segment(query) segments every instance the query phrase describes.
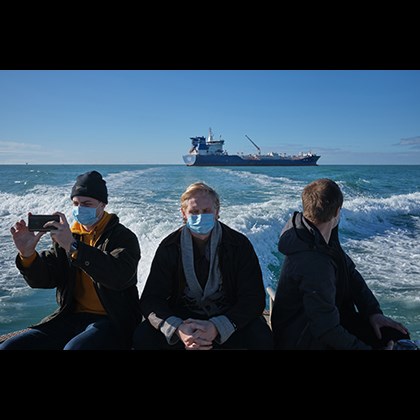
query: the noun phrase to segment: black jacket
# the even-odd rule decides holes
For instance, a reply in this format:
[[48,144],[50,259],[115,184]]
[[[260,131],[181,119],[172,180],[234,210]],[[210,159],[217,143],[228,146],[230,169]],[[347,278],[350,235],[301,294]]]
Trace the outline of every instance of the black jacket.
[[121,224],[118,217],[113,214],[104,231],[97,241],[96,248],[80,242],[76,260],[71,261],[64,249],[53,243],[51,250],[40,252],[29,268],[24,268],[18,255],[16,259],[16,265],[30,287],[47,289],[56,288],[56,299],[59,306],[55,312],[43,319],[40,323],[51,322],[74,309],[74,301],[73,297],[77,268],[81,269],[91,277],[99,298],[109,317],[122,332],[130,344],[134,329],[141,320],[137,282],[137,269],[140,258],[140,246],[136,235],[130,230]]
[[[219,255],[219,264],[222,277],[222,284],[230,304],[226,312],[218,315],[225,315],[239,330],[251,321],[262,315],[265,307],[265,292],[260,265],[253,246],[246,236],[221,223],[222,231],[222,239],[218,249]],[[152,312],[155,325],[171,316],[176,316],[184,319],[190,315],[182,305],[181,298],[186,282],[182,262],[180,244],[181,228],[166,237],[159,246],[153,259],[150,272],[140,299],[142,313],[147,320]]]
[[284,228],[278,244],[279,251],[285,255],[276,292],[271,319],[276,349],[371,349],[369,346],[347,331],[344,326],[346,319],[350,319],[357,310],[361,316],[366,318],[375,313],[383,314],[377,300],[350,258],[341,248],[338,237],[338,227],[333,229],[328,245],[315,226],[311,225],[312,234],[302,222],[303,214],[295,212]]

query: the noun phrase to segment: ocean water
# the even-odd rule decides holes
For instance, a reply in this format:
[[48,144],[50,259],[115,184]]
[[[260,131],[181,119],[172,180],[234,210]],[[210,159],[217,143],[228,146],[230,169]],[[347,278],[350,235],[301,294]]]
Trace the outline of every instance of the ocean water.
[[[255,248],[262,268],[265,285],[275,288],[283,259],[277,248],[278,237],[284,225],[294,210],[301,210],[300,194],[305,185],[315,179],[325,177],[335,180],[343,190],[344,202],[340,223],[340,235],[343,247],[354,260],[358,268],[377,297],[385,314],[405,324],[414,339],[420,339],[420,166],[335,166],[322,164],[316,167],[278,167],[256,168],[189,167],[179,165],[0,165],[0,236],[2,245],[0,249],[0,334],[24,328],[52,312],[56,307],[54,290],[29,289],[15,266],[16,250],[10,234],[10,227],[21,218],[27,219],[27,212],[42,214],[62,211],[72,223],[70,191],[78,174],[95,169],[102,173],[107,182],[109,197],[108,211],[119,215],[121,222],[133,230],[139,238],[142,254],[139,266],[139,293],[143,289],[155,250],[162,239],[182,224],[179,197],[191,182],[203,181],[215,188],[221,196],[220,220],[248,236]],[[50,236],[45,234],[37,249],[50,247]]]

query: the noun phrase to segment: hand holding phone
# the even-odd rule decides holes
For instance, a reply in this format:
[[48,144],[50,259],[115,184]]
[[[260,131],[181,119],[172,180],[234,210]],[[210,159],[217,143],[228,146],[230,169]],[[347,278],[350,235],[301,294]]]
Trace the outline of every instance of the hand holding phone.
[[52,230],[53,230],[57,229],[53,226],[44,227],[45,223],[46,223],[50,221],[55,221],[59,223],[60,219],[59,215],[35,215],[31,214],[29,215],[28,216],[28,230],[34,232],[34,231],[43,232],[48,232]]

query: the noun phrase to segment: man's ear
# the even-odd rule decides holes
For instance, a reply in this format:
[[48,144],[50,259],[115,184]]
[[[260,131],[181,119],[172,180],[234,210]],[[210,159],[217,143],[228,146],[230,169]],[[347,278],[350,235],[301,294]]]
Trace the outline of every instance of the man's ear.
[[187,218],[184,211],[182,207],[180,209],[181,215],[183,219],[184,222],[188,221],[187,220]]

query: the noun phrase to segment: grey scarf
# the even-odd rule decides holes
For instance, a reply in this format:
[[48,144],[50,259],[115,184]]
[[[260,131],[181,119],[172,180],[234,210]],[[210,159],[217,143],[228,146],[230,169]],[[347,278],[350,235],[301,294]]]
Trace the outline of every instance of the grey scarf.
[[216,221],[210,237],[210,263],[208,279],[203,290],[195,274],[194,263],[193,240],[189,229],[184,225],[181,234],[181,250],[183,267],[186,279],[186,287],[184,291],[184,296],[185,302],[190,310],[199,314],[209,316],[219,315],[226,306],[225,299],[225,295],[222,289],[222,280],[219,266],[218,247],[221,241],[222,235],[222,231],[220,223]]

